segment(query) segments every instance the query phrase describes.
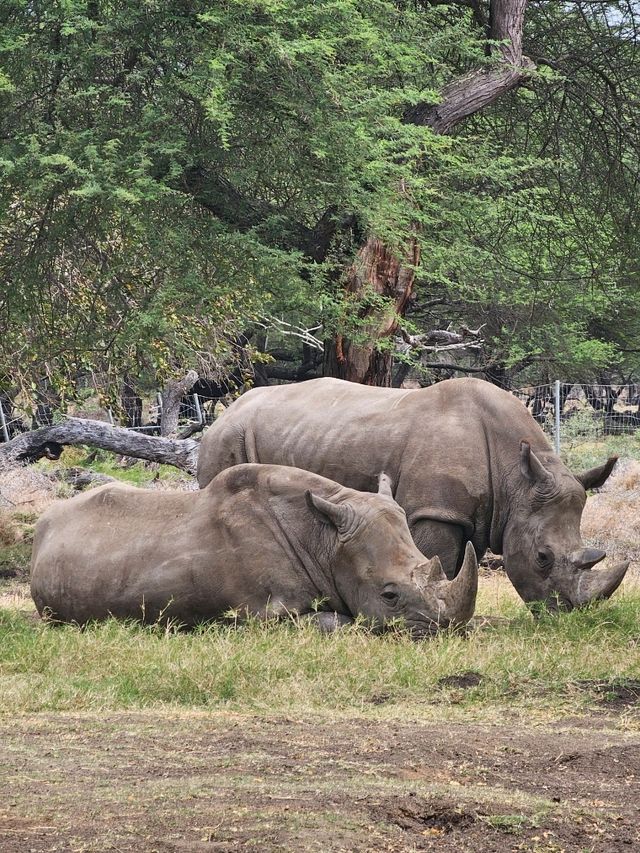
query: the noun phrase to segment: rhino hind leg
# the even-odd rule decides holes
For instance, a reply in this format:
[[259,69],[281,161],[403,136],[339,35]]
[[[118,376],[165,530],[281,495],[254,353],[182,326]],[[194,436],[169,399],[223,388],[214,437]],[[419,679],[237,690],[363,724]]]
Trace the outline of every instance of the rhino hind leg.
[[431,519],[418,519],[410,524],[410,531],[417,547],[427,558],[439,557],[444,571],[448,579],[452,580],[456,575],[462,563],[464,552],[465,534],[463,528],[457,525]]

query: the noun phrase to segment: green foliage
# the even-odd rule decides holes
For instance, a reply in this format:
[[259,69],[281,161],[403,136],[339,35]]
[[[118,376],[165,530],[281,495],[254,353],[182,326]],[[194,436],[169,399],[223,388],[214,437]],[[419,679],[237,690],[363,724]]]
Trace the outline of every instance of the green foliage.
[[602,436],[600,428],[587,416],[581,421],[581,416],[576,416],[577,424],[573,429],[573,417],[561,427],[561,455],[568,466],[574,471],[586,470],[601,464],[604,458],[615,456],[640,461],[640,431],[632,435],[620,436]]
[[209,373],[234,361],[233,337],[266,312],[356,332],[366,305],[343,297],[337,282],[364,234],[372,231],[398,250],[418,226],[422,242],[417,305],[435,298],[446,306],[415,316],[417,325],[487,322],[490,360],[528,378],[562,370],[565,378],[588,378],[615,364],[626,370],[636,365],[629,344],[638,331],[634,307],[637,259],[637,146],[629,114],[637,96],[637,60],[630,32],[611,23],[599,9],[572,10],[552,3],[529,4],[525,47],[538,65],[530,83],[446,138],[402,121],[409,105],[437,101],[446,82],[486,62],[484,34],[466,4],[406,4],[352,0],[167,3],[6,0],[0,14],[0,372],[21,379],[23,388],[46,375],[62,397],[74,395],[77,374],[100,376],[110,395],[126,370],[157,384],[190,366]]
[[404,218],[390,185],[408,171],[405,162],[429,135],[401,125],[402,105],[431,95],[424,81],[438,82],[438,56],[449,46],[440,11],[420,16],[398,11],[392,3],[321,2],[197,4],[46,2],[34,7],[16,0],[3,6],[1,113],[0,275],[9,285],[0,304],[3,343],[0,372],[15,372],[15,353],[27,373],[47,374],[61,393],[70,393],[77,372],[100,371],[113,376],[132,366],[161,380],[186,367],[222,363],[231,356],[227,340],[254,316],[264,310],[319,312],[318,276],[305,256],[316,223],[332,211],[352,210],[390,233],[402,232]]
[[489,184],[476,205],[460,207],[461,252],[453,275],[434,277],[443,284],[451,300],[445,316],[461,314],[467,320],[486,322],[493,360],[507,367],[518,382],[541,381],[560,375],[570,381],[625,376],[638,369],[637,271],[640,261],[635,233],[639,215],[637,131],[627,117],[638,96],[637,52],[631,15],[638,12],[636,3],[562,4],[548,2],[528,5],[524,50],[538,66],[528,86],[474,117],[461,132],[461,137],[496,160],[504,182]]

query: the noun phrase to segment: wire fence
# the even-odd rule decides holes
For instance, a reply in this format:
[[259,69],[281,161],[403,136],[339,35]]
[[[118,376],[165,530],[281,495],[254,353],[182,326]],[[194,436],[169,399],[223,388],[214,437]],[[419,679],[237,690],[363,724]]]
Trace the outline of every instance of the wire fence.
[[609,384],[582,384],[564,383],[558,380],[553,383],[516,389],[511,392],[517,396],[548,435],[558,453],[563,449],[588,441],[602,441],[609,436],[632,435],[640,429],[640,384],[613,385]]
[[[523,404],[548,435],[557,452],[587,441],[601,441],[612,435],[631,435],[640,430],[640,383],[622,385],[604,384],[572,384],[559,381],[510,390]],[[56,413],[40,408],[31,413],[19,404],[0,396],[0,442],[9,440],[17,434],[53,422]],[[180,426],[196,425],[205,426],[212,423],[221,410],[221,399],[208,399],[196,394],[185,395],[181,404],[179,420]],[[80,411],[76,415],[96,418],[151,434],[159,433],[162,414],[162,398],[158,393],[146,403],[144,421],[132,426],[114,416],[110,410],[88,413]]]
[[[9,401],[6,397],[0,396],[0,443],[8,441],[17,434],[53,424],[59,417],[60,413],[49,407],[40,406],[30,409],[20,402]],[[126,415],[119,417],[110,409],[97,408],[87,412],[81,410],[73,412],[74,416],[91,418],[108,422],[115,426],[124,426],[130,429],[148,434],[159,434],[162,416],[162,399],[159,393],[149,400],[144,408],[144,415],[141,407],[134,417],[134,422],[128,422]],[[197,424],[203,427],[212,423],[216,416],[217,400],[207,400],[196,394],[187,394],[181,402],[178,422],[181,427]]]

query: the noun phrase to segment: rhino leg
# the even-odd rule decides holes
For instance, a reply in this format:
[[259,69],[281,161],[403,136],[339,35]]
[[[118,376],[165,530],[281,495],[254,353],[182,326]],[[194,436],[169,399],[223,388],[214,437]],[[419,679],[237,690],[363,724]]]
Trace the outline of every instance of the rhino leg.
[[329,612],[322,611],[306,614],[304,614],[304,618],[312,621],[321,633],[331,633],[354,622],[353,618],[336,612]]
[[454,578],[461,564],[464,553],[464,533],[463,528],[457,525],[430,519],[419,519],[410,524],[410,531],[418,549],[428,558],[439,557],[444,571],[449,580]]

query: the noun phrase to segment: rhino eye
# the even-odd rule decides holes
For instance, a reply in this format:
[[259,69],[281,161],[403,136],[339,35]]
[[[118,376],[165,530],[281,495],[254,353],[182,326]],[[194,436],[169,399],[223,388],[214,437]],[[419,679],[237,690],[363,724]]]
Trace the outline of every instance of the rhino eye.
[[540,568],[544,571],[548,571],[551,567],[554,559],[553,554],[550,550],[542,549],[537,552],[536,556],[536,560]]
[[389,604],[394,604],[398,601],[399,597],[398,593],[391,589],[385,589],[381,594],[382,598]]

